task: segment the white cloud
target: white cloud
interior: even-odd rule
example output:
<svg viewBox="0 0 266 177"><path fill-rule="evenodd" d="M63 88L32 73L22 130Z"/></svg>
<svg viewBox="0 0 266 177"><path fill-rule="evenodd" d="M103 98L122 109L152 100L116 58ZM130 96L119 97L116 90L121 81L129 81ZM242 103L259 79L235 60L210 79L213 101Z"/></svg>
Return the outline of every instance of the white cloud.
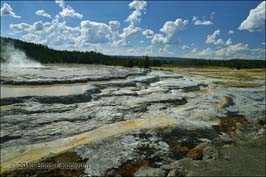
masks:
<svg viewBox="0 0 266 177"><path fill-rule="evenodd" d="M17 33L28 32L35 32L42 31L50 25L50 22L45 22L45 23L41 21L36 21L38 22L35 22L31 25L26 23L12 24L11 23L9 27L13 32Z"/></svg>
<svg viewBox="0 0 266 177"><path fill-rule="evenodd" d="M15 13L14 11L13 13L13 9L8 3L4 3L2 7L1 8L1 16L10 16L16 18L21 18L21 16L17 16Z"/></svg>
<svg viewBox="0 0 266 177"><path fill-rule="evenodd" d="M133 25L129 25L128 27L124 28L122 33L118 36L122 38L118 41L115 41L114 43L115 45L126 46L128 45L128 40L137 33L141 30L140 28Z"/></svg>
<svg viewBox="0 0 266 177"><path fill-rule="evenodd" d="M233 30L229 30L228 32L229 36L230 34L234 34L235 32Z"/></svg>
<svg viewBox="0 0 266 177"><path fill-rule="evenodd" d="M249 15L241 24L238 29L241 30L248 30L249 32L260 31L264 30L265 28L265 1L261 2L255 9L251 9L249 13Z"/></svg>
<svg viewBox="0 0 266 177"><path fill-rule="evenodd" d="M112 34L112 39L116 39L119 35L119 30L121 26L121 25L119 21L110 21L109 24L109 28Z"/></svg>
<svg viewBox="0 0 266 177"><path fill-rule="evenodd" d="M104 43L109 41L111 36L111 32L109 26L103 23L94 22L89 20L87 20L81 22L81 28L80 30L81 34L78 38L77 41L81 43Z"/></svg>
<svg viewBox="0 0 266 177"><path fill-rule="evenodd" d="M38 21L33 23L32 25L24 23L16 24L11 24L10 27L11 30L17 33L26 33L21 38L28 41L36 43L40 43L48 45L48 44L51 45L56 44L62 46L60 47L65 47L63 46L71 43L75 45L75 41L78 35L80 35L80 28L78 27L72 27L65 25L65 21L61 22L60 23L58 18L54 18L50 24L50 22L46 22Z"/></svg>
<svg viewBox="0 0 266 177"><path fill-rule="evenodd" d="M120 37L125 39L126 38L127 38L135 34L140 31L140 28L133 25L129 25L129 26L123 29L123 33L120 34Z"/></svg>
<svg viewBox="0 0 266 177"><path fill-rule="evenodd" d="M249 49L248 44L239 43L232 45L228 45L227 47L221 48L217 50L216 50L209 48L204 49L200 51L198 51L196 50L188 54L185 54L184 57L198 58L217 59L231 59L235 58L242 59L264 59L265 57L265 49L261 48L250 48Z"/></svg>
<svg viewBox="0 0 266 177"><path fill-rule="evenodd" d="M221 39L219 39L213 43L216 45L220 45L224 44L224 41Z"/></svg>
<svg viewBox="0 0 266 177"><path fill-rule="evenodd" d="M199 52L198 52L197 56L198 55L202 57L208 56L212 55L213 52L211 48L207 48Z"/></svg>
<svg viewBox="0 0 266 177"><path fill-rule="evenodd" d="M84 44L77 40L79 40L81 35L81 30L79 26L75 27L67 26L65 21L60 22L59 19L59 17L56 17L51 23L51 25L43 31L47 34L43 37L47 40L47 44L51 45L55 45L55 47L61 46L59 47L63 48L67 46L72 46L71 49L73 49L73 47L79 46L80 48Z"/></svg>
<svg viewBox="0 0 266 177"><path fill-rule="evenodd" d="M40 31L44 30L44 28L48 27L50 24L50 22L46 22L44 23L41 21L37 21L36 23L35 21L31 27L31 31Z"/></svg>
<svg viewBox="0 0 266 177"><path fill-rule="evenodd" d="M162 35L164 34L155 34L152 39L151 42L153 44L159 43L166 44L168 43L168 41L166 37L164 36Z"/></svg>
<svg viewBox="0 0 266 177"><path fill-rule="evenodd" d="M63 0L55 0L55 4L56 2L62 9L63 10L59 13L61 17L68 18L75 18L82 19L83 17L83 15L77 12L71 7L68 5L69 6L65 6L65 1Z"/></svg>
<svg viewBox="0 0 266 177"><path fill-rule="evenodd" d="M214 22L209 21L211 20L206 20L200 21L202 20L196 20L194 23L194 25L205 25L206 26L214 24L212 23Z"/></svg>
<svg viewBox="0 0 266 177"><path fill-rule="evenodd" d="M147 7L147 2L145 1L141 1L137 0L139 1L133 1L130 3L129 4L129 8L131 8L135 9L128 17L126 20L128 22L132 25L136 25L135 26L139 24L141 20L142 11L145 11L146 5Z"/></svg>
<svg viewBox="0 0 266 177"><path fill-rule="evenodd" d="M9 27L13 32L18 33L26 31L29 29L30 29L31 25L30 25L26 23L20 23L18 24L10 24Z"/></svg>
<svg viewBox="0 0 266 177"><path fill-rule="evenodd" d="M43 16L44 17L51 18L50 14L47 13L43 10L38 10L37 12L36 10L36 15Z"/></svg>
<svg viewBox="0 0 266 177"><path fill-rule="evenodd" d="M144 12L147 5L147 3L146 1L142 1L136 0L129 3L129 8L132 9L130 8L136 9L127 17L126 22L127 22L130 24L122 30L124 31L118 36L122 39L116 40L118 41L113 41L113 44L117 46L118 45L123 46L127 46L129 43L129 39L141 30L140 26L139 28L138 26L141 21L142 12Z"/></svg>
<svg viewBox="0 0 266 177"><path fill-rule="evenodd" d="M77 12L72 8L69 6L65 7L67 8L63 8L61 12L59 13L62 17L67 18L79 18L79 19L83 18L83 15Z"/></svg>
<svg viewBox="0 0 266 177"><path fill-rule="evenodd" d="M215 12L211 12L210 17L212 19L213 19L215 14L217 13Z"/></svg>
<svg viewBox="0 0 266 177"><path fill-rule="evenodd" d="M159 48L159 55L168 55L173 54L170 50L169 52L170 45L166 44L168 45L165 45L161 48Z"/></svg>
<svg viewBox="0 0 266 177"><path fill-rule="evenodd" d="M189 23L188 20L176 19L176 21L169 21L165 22L163 26L160 30L163 34L155 34L151 42L153 43L151 44L160 43L165 44L176 43L177 41L178 40L174 40L176 36L176 34L180 31L184 30L188 23Z"/></svg>
<svg viewBox="0 0 266 177"><path fill-rule="evenodd" d="M213 34L207 36L207 38L205 42L206 43L208 44L221 45L225 43L223 39L216 39L220 34L220 30L217 30L213 32Z"/></svg>
<svg viewBox="0 0 266 177"><path fill-rule="evenodd" d="M55 0L56 5L57 4L62 8L64 8L65 7L64 0Z"/></svg>
<svg viewBox="0 0 266 177"><path fill-rule="evenodd" d="M190 47L186 45L183 45L182 48L183 50L190 49Z"/></svg>
<svg viewBox="0 0 266 177"><path fill-rule="evenodd" d="M135 0L133 1L129 4L130 9L131 8L135 8L133 9L140 11L145 9L147 5L147 2L142 0Z"/></svg>
<svg viewBox="0 0 266 177"><path fill-rule="evenodd" d="M193 23L194 21L194 25L201 25L206 26L214 24L213 23L211 20L206 20L204 16L202 20L200 20L197 16L193 16L192 21ZM215 12L213 12L210 14L210 18L213 19L214 17Z"/></svg>
<svg viewBox="0 0 266 177"><path fill-rule="evenodd" d="M197 48L193 48L191 51L193 53L195 53L199 50Z"/></svg>
<svg viewBox="0 0 266 177"><path fill-rule="evenodd" d="M230 53L241 51L246 50L248 50L248 44L238 43L239 44L230 45L227 47L227 51Z"/></svg>
<svg viewBox="0 0 266 177"><path fill-rule="evenodd" d="M151 30L148 29L142 32L142 34L147 38L152 38L154 34L155 33Z"/></svg>
<svg viewBox="0 0 266 177"><path fill-rule="evenodd" d="M192 21L193 22L199 19L198 18L197 16L193 16Z"/></svg>
<svg viewBox="0 0 266 177"><path fill-rule="evenodd" d="M207 38L205 42L208 44L215 43L216 41L216 37L220 35L220 30L217 30L213 32L213 34L207 36Z"/></svg>
<svg viewBox="0 0 266 177"><path fill-rule="evenodd" d="M118 32L120 28L121 25L119 21L110 21L109 24L110 30L113 32Z"/></svg>
<svg viewBox="0 0 266 177"><path fill-rule="evenodd" d="M40 36L36 34L29 33L27 34L22 36L21 38L26 41L29 42L39 43L37 42L40 41Z"/></svg>
<svg viewBox="0 0 266 177"><path fill-rule="evenodd" d="M232 41L230 37L226 42L225 45L231 45L232 43Z"/></svg>

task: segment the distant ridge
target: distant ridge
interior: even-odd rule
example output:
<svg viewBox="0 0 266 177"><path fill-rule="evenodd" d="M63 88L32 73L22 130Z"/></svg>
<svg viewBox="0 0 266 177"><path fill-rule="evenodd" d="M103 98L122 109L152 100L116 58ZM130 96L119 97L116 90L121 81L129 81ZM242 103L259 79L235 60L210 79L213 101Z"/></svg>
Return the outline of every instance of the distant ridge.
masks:
<svg viewBox="0 0 266 177"><path fill-rule="evenodd" d="M1 62L5 62L5 59L2 55L3 51L7 45L14 45L14 47L21 50L25 52L27 56L33 59L42 63L69 63L92 64L101 64L108 65L132 67L134 66L147 68L151 66L191 66L195 67L200 66L218 66L234 68L266 68L266 59L258 60L237 59L225 60L198 59L190 58L167 57L145 56L115 56L105 55L101 53L92 51L82 52L78 51L55 50L43 45L31 43L15 39L1 37Z"/></svg>

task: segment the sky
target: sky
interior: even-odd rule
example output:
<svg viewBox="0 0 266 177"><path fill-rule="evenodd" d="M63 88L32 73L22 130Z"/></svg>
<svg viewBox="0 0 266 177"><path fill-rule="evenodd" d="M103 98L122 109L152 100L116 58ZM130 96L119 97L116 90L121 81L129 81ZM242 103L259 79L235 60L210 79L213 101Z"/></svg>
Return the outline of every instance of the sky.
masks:
<svg viewBox="0 0 266 177"><path fill-rule="evenodd" d="M14 38L29 42L38 43L59 50L66 50L95 51L110 55L158 56L173 57L181 57L215 59L231 59L235 58L248 59L265 59L265 1L77 1L52 0L48 1L1 1L1 36Z"/></svg>

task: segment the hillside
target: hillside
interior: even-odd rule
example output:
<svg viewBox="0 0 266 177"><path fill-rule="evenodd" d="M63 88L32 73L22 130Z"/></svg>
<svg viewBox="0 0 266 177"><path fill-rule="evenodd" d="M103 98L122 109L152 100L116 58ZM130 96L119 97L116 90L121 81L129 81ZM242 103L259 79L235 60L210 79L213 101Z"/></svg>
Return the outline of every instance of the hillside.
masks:
<svg viewBox="0 0 266 177"><path fill-rule="evenodd" d="M38 61L42 63L70 63L93 64L115 65L130 67L136 66L140 67L159 66L220 66L234 68L265 68L266 65L265 60L249 60L243 59L221 60L214 60L183 58L179 58L169 57L171 58L163 57L150 57L118 56L110 56L100 53L92 51L88 52L74 51L63 51L55 50L43 45L25 42L17 39L5 38L1 37L1 53L5 50L5 46L10 45L14 45L14 47L21 50L25 52L27 56L34 60ZM1 55L1 62L5 62L5 58Z"/></svg>

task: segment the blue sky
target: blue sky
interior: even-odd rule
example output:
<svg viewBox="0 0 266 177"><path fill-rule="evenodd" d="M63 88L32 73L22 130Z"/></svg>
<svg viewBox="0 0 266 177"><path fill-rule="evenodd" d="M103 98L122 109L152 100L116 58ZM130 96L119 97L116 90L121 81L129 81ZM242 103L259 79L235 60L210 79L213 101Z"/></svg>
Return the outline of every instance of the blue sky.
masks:
<svg viewBox="0 0 266 177"><path fill-rule="evenodd" d="M218 59L242 58L245 59L265 59L265 1L211 1L107 1L70 1L57 0L53 1L1 1L1 36L16 38L29 42L40 43L59 50L77 50L88 51L93 50L107 54L116 55L139 55L184 57Z"/></svg>

